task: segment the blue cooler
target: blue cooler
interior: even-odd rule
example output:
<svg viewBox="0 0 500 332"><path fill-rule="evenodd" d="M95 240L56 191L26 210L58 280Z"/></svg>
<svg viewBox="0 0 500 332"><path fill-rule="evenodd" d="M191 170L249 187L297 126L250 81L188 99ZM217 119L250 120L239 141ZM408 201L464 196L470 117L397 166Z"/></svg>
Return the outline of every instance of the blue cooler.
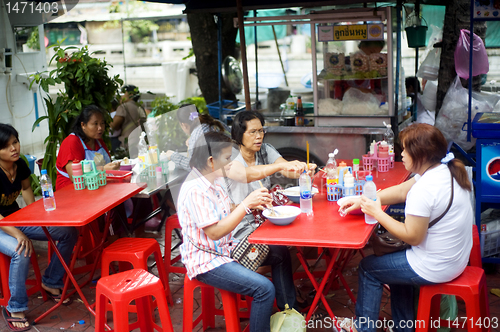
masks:
<svg viewBox="0 0 500 332"><path fill-rule="evenodd" d="M483 198L500 198L500 113L477 113L472 123L472 134L477 140L476 144L477 162L477 167L480 167L480 173L478 177L481 187L480 193Z"/></svg>
<svg viewBox="0 0 500 332"><path fill-rule="evenodd" d="M34 174L34 170L35 162L37 158L35 156L31 155L25 155L26 158L29 164L29 168L30 168L32 174Z"/></svg>

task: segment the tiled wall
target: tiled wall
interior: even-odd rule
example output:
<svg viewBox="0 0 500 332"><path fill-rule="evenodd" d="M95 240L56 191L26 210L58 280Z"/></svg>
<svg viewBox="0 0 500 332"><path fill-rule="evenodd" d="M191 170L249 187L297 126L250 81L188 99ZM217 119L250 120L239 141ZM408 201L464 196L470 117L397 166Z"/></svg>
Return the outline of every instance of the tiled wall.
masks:
<svg viewBox="0 0 500 332"><path fill-rule="evenodd" d="M0 122L12 124L19 131L21 146L21 152L24 154L32 154L39 158L43 157L45 148L43 143L48 133L47 123L44 122L32 132L32 126L36 119L35 112L35 101L34 94L37 93L37 103L39 116L43 116L45 112L43 100L40 95L41 91L35 87L31 91L28 84L22 83L22 78L18 74L38 72L42 72L46 70L46 60L45 56L44 45L41 46L42 51L30 53L16 53L15 47L14 35L5 11L5 6L0 6L0 48L9 48L13 51L12 64L13 69L11 74L0 73ZM43 35L43 26L40 26L40 35Z"/></svg>

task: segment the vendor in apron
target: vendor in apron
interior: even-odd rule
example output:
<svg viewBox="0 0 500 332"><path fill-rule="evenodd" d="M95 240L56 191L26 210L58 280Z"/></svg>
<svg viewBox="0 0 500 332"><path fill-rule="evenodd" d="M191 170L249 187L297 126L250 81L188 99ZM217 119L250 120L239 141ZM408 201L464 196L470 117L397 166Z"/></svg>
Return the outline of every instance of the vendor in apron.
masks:
<svg viewBox="0 0 500 332"><path fill-rule="evenodd" d="M98 107L94 105L90 105L85 107L77 118L73 129L73 133L66 137L61 144L56 163L57 175L56 186L56 190L72 183L73 169L72 171L73 162L79 162L82 160L94 161L99 170L118 170L120 166L120 162L111 162L109 152L102 138L104 132L106 128L103 111Z"/></svg>

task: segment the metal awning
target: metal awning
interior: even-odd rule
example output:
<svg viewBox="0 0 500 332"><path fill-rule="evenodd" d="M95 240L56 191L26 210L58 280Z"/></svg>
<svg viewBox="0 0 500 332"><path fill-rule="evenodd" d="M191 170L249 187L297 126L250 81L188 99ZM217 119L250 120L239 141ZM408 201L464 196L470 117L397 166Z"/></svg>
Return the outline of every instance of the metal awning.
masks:
<svg viewBox="0 0 500 332"><path fill-rule="evenodd" d="M264 9L286 8L293 7L308 7L331 6L340 6L347 5L351 8L355 8L358 4L360 8L365 3L381 3L380 1L346 0L316 0L312 1L298 0L241 0L241 3L243 11L251 10ZM147 0L150 2L158 2L180 4L185 4L186 8L186 12L196 12L198 11L218 13L227 12L236 12L238 8L236 0L162 0ZM382 1L386 4L395 4L397 1Z"/></svg>

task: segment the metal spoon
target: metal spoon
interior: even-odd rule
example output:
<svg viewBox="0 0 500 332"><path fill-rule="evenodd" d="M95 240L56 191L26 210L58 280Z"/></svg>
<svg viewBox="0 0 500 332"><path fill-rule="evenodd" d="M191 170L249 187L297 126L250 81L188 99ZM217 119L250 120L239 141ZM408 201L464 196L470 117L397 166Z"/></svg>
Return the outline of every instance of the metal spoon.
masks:
<svg viewBox="0 0 500 332"><path fill-rule="evenodd" d="M270 216L274 216L272 217L279 215L279 213L276 213L276 212L272 206L271 204L271 208L267 208L267 210L271 210ZM264 187L261 181L259 179L259 183L261 187L261 188L265 188Z"/></svg>

